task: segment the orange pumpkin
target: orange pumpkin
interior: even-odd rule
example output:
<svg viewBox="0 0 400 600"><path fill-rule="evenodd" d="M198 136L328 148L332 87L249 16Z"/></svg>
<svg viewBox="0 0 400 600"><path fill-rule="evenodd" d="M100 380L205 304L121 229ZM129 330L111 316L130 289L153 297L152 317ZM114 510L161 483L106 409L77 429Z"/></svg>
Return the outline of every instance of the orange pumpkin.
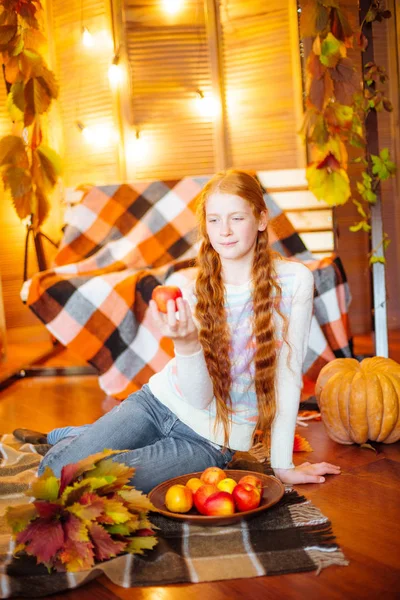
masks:
<svg viewBox="0 0 400 600"><path fill-rule="evenodd" d="M394 443L400 439L400 365L391 359L380 357L365 358L361 363L351 358L335 359L322 368L316 383L316 397L320 409L322 420L331 439L341 444L364 443L368 440L386 443Z"/></svg>

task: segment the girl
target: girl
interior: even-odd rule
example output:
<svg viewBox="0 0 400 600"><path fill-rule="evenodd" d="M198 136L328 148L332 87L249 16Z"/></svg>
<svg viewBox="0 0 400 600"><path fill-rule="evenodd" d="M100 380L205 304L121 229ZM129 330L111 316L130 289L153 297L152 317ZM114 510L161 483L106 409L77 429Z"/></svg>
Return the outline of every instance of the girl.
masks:
<svg viewBox="0 0 400 600"><path fill-rule="evenodd" d="M58 476L62 467L106 448L128 451L112 458L135 467L134 485L145 492L166 479L214 466L225 468L236 450L246 451L251 448L256 427L264 432L264 443L270 446L270 460L276 476L288 484L323 482L325 474L339 474L341 468L327 463L292 465L294 435L302 381L302 364L306 353L313 302L313 275L302 263L285 260L271 251L268 244L267 213L261 188L256 179L244 172L231 170L216 174L203 189L198 204L200 248L197 260L198 272L194 286L183 291L185 299L178 299L176 315L174 302L169 300L166 315L159 313L154 301L150 301L151 314L162 334L173 339L175 357L139 391L131 395L117 407L91 425L52 430L47 439L54 445L43 459L39 472L49 465Z"/></svg>

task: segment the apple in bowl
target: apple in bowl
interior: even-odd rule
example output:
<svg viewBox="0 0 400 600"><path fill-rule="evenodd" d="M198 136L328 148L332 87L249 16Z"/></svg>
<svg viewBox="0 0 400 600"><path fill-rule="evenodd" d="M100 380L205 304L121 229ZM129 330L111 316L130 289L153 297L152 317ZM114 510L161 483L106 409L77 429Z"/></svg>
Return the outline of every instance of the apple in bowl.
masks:
<svg viewBox="0 0 400 600"><path fill-rule="evenodd" d="M238 511L242 512L252 510L256 508L260 505L261 499L261 493L252 485L248 483L238 483L233 490L232 495L235 505Z"/></svg>
<svg viewBox="0 0 400 600"><path fill-rule="evenodd" d="M165 286L159 285L153 289L152 298L155 302L159 311L166 314L167 312L167 304L169 300L173 300L175 303L175 311L177 310L176 301L178 298L182 298L182 293L179 287L173 286Z"/></svg>

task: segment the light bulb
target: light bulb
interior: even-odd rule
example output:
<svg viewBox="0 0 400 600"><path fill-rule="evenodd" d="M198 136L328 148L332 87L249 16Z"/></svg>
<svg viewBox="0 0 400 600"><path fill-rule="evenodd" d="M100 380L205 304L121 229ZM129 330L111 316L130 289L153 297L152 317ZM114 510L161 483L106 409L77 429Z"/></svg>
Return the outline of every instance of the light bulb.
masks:
<svg viewBox="0 0 400 600"><path fill-rule="evenodd" d="M92 35L86 26L85 28L84 26L82 33L82 42L85 47L93 47L94 43L94 40Z"/></svg>
<svg viewBox="0 0 400 600"><path fill-rule="evenodd" d="M220 104L214 96L210 95L205 96L202 92L198 91L197 94L196 103L197 109L201 116L208 118L214 118L219 113L220 109Z"/></svg>
<svg viewBox="0 0 400 600"><path fill-rule="evenodd" d="M170 14L175 14L181 10L183 6L184 2L183 0L163 0L163 4L164 10Z"/></svg>
<svg viewBox="0 0 400 600"><path fill-rule="evenodd" d="M126 147L127 158L130 163L135 164L140 162L144 160L147 156L149 152L149 143L147 139L137 130L134 136L130 136L127 142Z"/></svg>
<svg viewBox="0 0 400 600"><path fill-rule="evenodd" d="M117 141L117 134L111 126L104 124L95 125L88 127L79 121L76 124L78 128L81 132L86 142L97 148L103 148L108 146Z"/></svg>
<svg viewBox="0 0 400 600"><path fill-rule="evenodd" d="M123 79L123 71L122 66L116 63L114 61L110 66L108 70L108 76L111 87L114 88L120 85Z"/></svg>

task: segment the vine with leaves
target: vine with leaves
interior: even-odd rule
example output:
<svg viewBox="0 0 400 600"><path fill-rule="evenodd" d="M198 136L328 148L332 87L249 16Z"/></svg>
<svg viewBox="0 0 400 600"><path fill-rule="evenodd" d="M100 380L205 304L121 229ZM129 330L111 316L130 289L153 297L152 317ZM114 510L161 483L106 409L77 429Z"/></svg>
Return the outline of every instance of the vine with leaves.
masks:
<svg viewBox="0 0 400 600"><path fill-rule="evenodd" d="M50 208L49 197L61 173L61 160L57 153L45 143L43 120L50 108L52 101L58 97L58 86L53 73L47 66L42 54L46 47L46 38L43 32L44 13L40 0L2 0L0 10L0 50L2 54L2 67L7 93L7 107L12 123L12 133L0 139L0 170L5 189L9 190L17 213L21 219L31 217L31 227L35 230L41 225L47 216Z"/></svg>
<svg viewBox="0 0 400 600"><path fill-rule="evenodd" d="M347 54L349 48L358 48L363 52L367 46L367 38L362 31L367 23L378 22L391 17L390 11L385 9L381 0L373 0L365 17L360 26L354 26L348 12L338 0L302 0L301 5L300 29L302 38L312 38L312 47L306 64L306 109L302 132L309 144L311 160L306 172L309 188L317 198L332 206L342 205L349 201L353 202L359 215L359 221L350 227L351 231L364 231L370 234L370 207L378 201L376 192L379 184L395 174L396 166L390 156L388 148L381 149L378 155L369 154L366 143L365 122L370 111L392 111L392 105L381 86L387 82L388 77L384 68L371 61L365 65L362 85L354 64ZM356 182L357 198L352 195L348 173L348 151L349 145L361 151L352 161L363 166L360 180ZM376 254L381 245L385 250L390 241L385 232L382 241L370 254L370 263L385 262L385 258Z"/></svg>

